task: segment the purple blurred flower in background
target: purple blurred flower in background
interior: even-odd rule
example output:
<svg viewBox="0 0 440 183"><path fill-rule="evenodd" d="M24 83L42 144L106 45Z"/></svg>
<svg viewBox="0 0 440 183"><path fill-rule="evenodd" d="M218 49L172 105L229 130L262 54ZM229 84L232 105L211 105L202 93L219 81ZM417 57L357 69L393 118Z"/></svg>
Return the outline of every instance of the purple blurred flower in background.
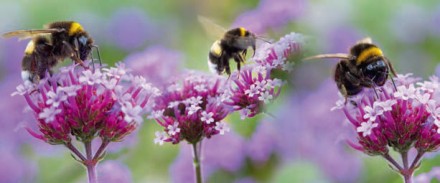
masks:
<svg viewBox="0 0 440 183"><path fill-rule="evenodd" d="M338 99L337 89L333 81L329 79L315 90L306 93L292 94L281 107L276 116L280 116L275 128L279 137L278 148L280 148L280 154L286 162L304 159L309 160L319 166L329 179L335 182L353 182L358 180L361 170L361 162L359 158L346 150L347 145L343 141L350 136L350 129L344 121L343 115L329 109L334 105L334 101Z"/></svg>
<svg viewBox="0 0 440 183"><path fill-rule="evenodd" d="M440 179L440 167L433 167L430 171L426 173L422 173L416 176L415 175L414 182L417 183L431 183L433 179L439 181Z"/></svg>
<svg viewBox="0 0 440 183"><path fill-rule="evenodd" d="M131 173L127 166L126 167L123 163L113 160L109 160L104 162L103 162L98 169L98 181L104 183L128 183L133 182L132 179Z"/></svg>
<svg viewBox="0 0 440 183"><path fill-rule="evenodd" d="M398 6L399 11L396 11L389 24L389 28L396 40L402 41L405 43L412 44L419 43L425 40L429 34L430 29L426 26L430 24L429 12L421 6L414 4L404 4Z"/></svg>
<svg viewBox="0 0 440 183"><path fill-rule="evenodd" d="M233 24L233 26L238 27L238 26L245 27L255 33L260 34L265 33L268 29L273 28L277 28L282 26L294 20L303 14L308 2L304 0L261 0L257 8L246 12L240 15Z"/></svg>
<svg viewBox="0 0 440 183"><path fill-rule="evenodd" d="M111 17L108 30L108 38L116 45L122 49L129 50L137 49L143 47L149 41L160 35L160 31L152 20L145 14L144 10L139 8L133 7L131 8L122 8L116 11L114 15Z"/></svg>
<svg viewBox="0 0 440 183"><path fill-rule="evenodd" d="M150 82L156 86L160 88L164 88L167 83L171 80L182 74L182 69L184 58L183 53L161 46L153 46L148 48L141 52L131 54L123 61L126 63L127 67L131 69L132 73L143 76Z"/></svg>

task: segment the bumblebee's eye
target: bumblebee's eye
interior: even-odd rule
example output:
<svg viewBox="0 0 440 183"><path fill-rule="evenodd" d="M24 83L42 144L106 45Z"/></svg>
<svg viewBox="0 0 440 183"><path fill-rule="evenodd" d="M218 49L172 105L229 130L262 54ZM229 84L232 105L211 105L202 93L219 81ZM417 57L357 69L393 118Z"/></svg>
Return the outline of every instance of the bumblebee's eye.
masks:
<svg viewBox="0 0 440 183"><path fill-rule="evenodd" d="M84 46L85 45L87 44L87 40L89 40L84 36L82 36L78 38L79 43Z"/></svg>
<svg viewBox="0 0 440 183"><path fill-rule="evenodd" d="M367 66L367 70L373 70L373 68L374 68L372 64L370 64Z"/></svg>

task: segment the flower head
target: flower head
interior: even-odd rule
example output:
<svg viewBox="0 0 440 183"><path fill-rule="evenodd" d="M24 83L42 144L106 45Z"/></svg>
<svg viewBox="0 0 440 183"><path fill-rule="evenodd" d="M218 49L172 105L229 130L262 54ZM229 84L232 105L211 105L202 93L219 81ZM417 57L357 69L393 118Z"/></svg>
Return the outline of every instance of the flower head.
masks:
<svg viewBox="0 0 440 183"><path fill-rule="evenodd" d="M399 152L405 152L414 146L418 151L425 152L436 150L440 145L440 134L437 132L439 127L436 122L439 119L436 112L437 106L434 100L438 99L440 92L436 87L427 87L430 86L435 86L439 84L437 80L433 78L429 81L416 83L417 80L409 75L399 75L396 79L396 89L389 80L383 87L376 89L380 91L378 99L372 91L366 91L356 102L356 106L347 105L342 109L348 119L354 126L358 134L358 139L359 145L350 144L355 148L371 155L383 155L388 153L388 148L391 147Z"/></svg>
<svg viewBox="0 0 440 183"><path fill-rule="evenodd" d="M303 35L297 33L293 33L288 34L283 37L277 42L273 43L274 44L264 43L259 46L253 59L260 71L261 70L266 70L279 69L290 72L292 68L292 62L289 62L290 58L297 56L300 56L301 51L306 39Z"/></svg>
<svg viewBox="0 0 440 183"><path fill-rule="evenodd" d="M241 113L243 118L248 117L252 117L264 111L264 106L269 103L273 100L278 96L280 92L281 80L277 79L271 79L269 74L263 73L261 72L255 73L255 68L250 68L248 67L241 70L238 78L232 79L233 83L231 84L230 91L225 93L227 99L225 103L232 106L233 108Z"/></svg>
<svg viewBox="0 0 440 183"><path fill-rule="evenodd" d="M150 87L145 87L134 80L135 78L125 72L123 63L114 68L104 69L95 71L69 68L40 83L35 91L25 90L18 88L18 94L22 94L37 117L39 133L29 129L27 130L35 137L52 144L57 144L70 143L72 136L81 141L87 141L97 136L106 141L119 141L132 132L143 120L142 116L147 113L152 104L151 99L157 95L157 89ZM115 82L115 87L109 88L104 84L109 81Z"/></svg>
<svg viewBox="0 0 440 183"><path fill-rule="evenodd" d="M212 135L221 134L229 130L222 121L231 111L227 105L220 101L224 91L221 86L224 83L221 77L199 73L189 73L184 75L183 81L177 81L171 84L168 88L172 87L172 89L168 89L162 96L157 98L154 111L162 111L161 115L157 115L154 117L159 124L164 127L167 136L163 133L157 132L156 135L155 143L170 142L176 144L183 140L193 143L197 143L204 137L210 138ZM202 91L199 86L204 86Z"/></svg>

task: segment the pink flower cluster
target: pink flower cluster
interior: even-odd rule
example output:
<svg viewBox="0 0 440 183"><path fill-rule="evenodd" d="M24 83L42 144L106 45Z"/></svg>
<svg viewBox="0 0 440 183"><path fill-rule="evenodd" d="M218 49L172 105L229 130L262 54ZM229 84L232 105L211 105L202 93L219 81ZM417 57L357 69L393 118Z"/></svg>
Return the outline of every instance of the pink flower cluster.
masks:
<svg viewBox="0 0 440 183"><path fill-rule="evenodd" d="M409 75L400 75L396 78L396 89L389 80L383 87L377 88L379 96L378 99L372 91L363 93L359 98L354 100L351 105L344 106L340 106L344 112L347 118L354 126L358 135L359 146L351 142L352 147L371 155L384 155L388 153L390 147L399 152L406 152L413 147L417 149L420 154L437 150L440 145L440 105L438 102L440 98L440 83L438 78L434 76L427 81L417 83L418 79Z"/></svg>
<svg viewBox="0 0 440 183"><path fill-rule="evenodd" d="M154 118L159 124L165 128L163 132L156 132L156 138L154 142L161 145L165 142L170 142L176 144L183 140L193 144L199 142L204 137L209 138L214 135L219 134L223 134L229 130L228 125L222 121L231 111L228 106L223 103L224 99L224 90L221 88L225 81L220 77L198 73L189 73L184 77L183 81L177 81L168 86L167 90L161 96L157 98L155 107L150 118Z"/></svg>
<svg viewBox="0 0 440 183"><path fill-rule="evenodd" d="M24 96L29 106L34 113L38 123L38 132L28 128L29 133L35 137L51 144L70 144L72 137L84 142L92 140L95 136L99 136L102 140L107 142L116 141L121 141L124 137L132 132L143 120L143 115L150 111L153 104L152 98L159 95L159 90L147 83L145 79L141 77L128 74L123 63L116 66L118 67L105 68L95 71L72 67L62 68L60 73L41 81L37 86L27 83L21 85L17 87L17 91L13 95L18 94Z"/></svg>
<svg viewBox="0 0 440 183"><path fill-rule="evenodd" d="M254 116L259 113L264 112L264 107L277 97L280 93L283 82L279 79L270 79L270 73L262 72L252 72L257 68L248 67L240 70L240 76L235 79L233 79L233 83L230 84L229 91L225 93L228 99L225 103L233 107L233 109L240 112L242 119L249 118Z"/></svg>

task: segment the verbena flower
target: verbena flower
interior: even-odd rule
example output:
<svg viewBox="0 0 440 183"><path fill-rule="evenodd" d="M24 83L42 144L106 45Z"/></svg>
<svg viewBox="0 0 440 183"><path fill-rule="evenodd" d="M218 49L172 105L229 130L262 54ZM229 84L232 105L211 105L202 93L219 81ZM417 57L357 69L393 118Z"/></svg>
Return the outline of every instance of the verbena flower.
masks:
<svg viewBox="0 0 440 183"><path fill-rule="evenodd" d="M389 80L383 87L377 87L379 97L376 96L372 90L366 91L357 99L354 100L356 105L341 106L343 111L347 118L352 124L358 135L358 144L350 143L352 147L365 153L371 155L381 155L391 163L397 171L405 177L405 181L410 180L415 169L419 166L420 160L425 152L429 152L436 151L440 145L439 123L440 111L440 106L438 102L440 98L439 79L434 76L427 81L419 82L415 82L419 79L414 78L409 75L399 75L396 79L396 89ZM402 154L404 166L397 164L389 154L390 148ZM411 148L415 148L418 154L409 166L407 154Z"/></svg>
<svg viewBox="0 0 440 183"><path fill-rule="evenodd" d="M153 98L160 94L158 89L150 85L143 77L135 76L127 73L123 64L119 64L115 67L98 69L94 71L71 67L61 68L61 72L54 75L43 80L37 85L26 83L18 87L18 91L14 92L13 95L23 95L30 108L33 112L38 125L38 132L28 127L27 130L32 136L53 145L61 144L71 150L77 160L81 162L88 168L89 178L90 183L96 181L95 165L102 159L103 153L110 142L114 142L121 141L138 127L143 120L143 116L150 112L154 102ZM73 138L85 144L86 155L83 155L72 143ZM92 147L91 143L95 137L101 138L101 145L93 155Z"/></svg>
<svg viewBox="0 0 440 183"><path fill-rule="evenodd" d="M283 84L282 80L278 79L270 79L270 72L257 72L255 67L244 67L240 72L238 77L230 76L233 77L232 82L228 91L224 93L225 103L233 107L235 110L240 112L242 120L248 117L252 117L259 113L264 112L264 106L277 98L280 93L280 88Z"/></svg>
<svg viewBox="0 0 440 183"><path fill-rule="evenodd" d="M93 71L89 70L77 71L73 69L68 70L42 82L38 87L27 91L23 95L36 116L39 126L40 133L28 129L33 136L52 144L63 144L70 143L72 136L76 137L79 141L87 141L92 139L96 135L107 141L119 141L129 134L143 121L142 116L147 113L151 104L150 97L157 97L159 91L146 82L143 78L126 74L125 72L113 73L119 69L124 69L121 63L117 68L112 68ZM108 83L116 81L113 86L109 86Z"/></svg>
<svg viewBox="0 0 440 183"><path fill-rule="evenodd" d="M296 56L296 57L301 55L301 52L305 43L306 39L302 34L294 33L293 32L288 34L283 37L278 41L274 43L263 43L258 46L255 56L252 59L255 61L257 69L261 71L276 69L279 69L290 72L293 67L293 61L288 61L292 58Z"/></svg>
<svg viewBox="0 0 440 183"><path fill-rule="evenodd" d="M157 98L153 113L149 117L155 119L160 125L164 127L164 132L156 132L156 136L155 143L160 144L164 142L170 142L176 144L183 140L193 144L198 142L205 138L209 138L214 135L219 134L223 134L228 128L226 123L222 121L231 111L223 102L224 89L222 87L225 80L220 77L193 72L185 75L181 81L177 81L169 85L167 89L162 96Z"/></svg>

